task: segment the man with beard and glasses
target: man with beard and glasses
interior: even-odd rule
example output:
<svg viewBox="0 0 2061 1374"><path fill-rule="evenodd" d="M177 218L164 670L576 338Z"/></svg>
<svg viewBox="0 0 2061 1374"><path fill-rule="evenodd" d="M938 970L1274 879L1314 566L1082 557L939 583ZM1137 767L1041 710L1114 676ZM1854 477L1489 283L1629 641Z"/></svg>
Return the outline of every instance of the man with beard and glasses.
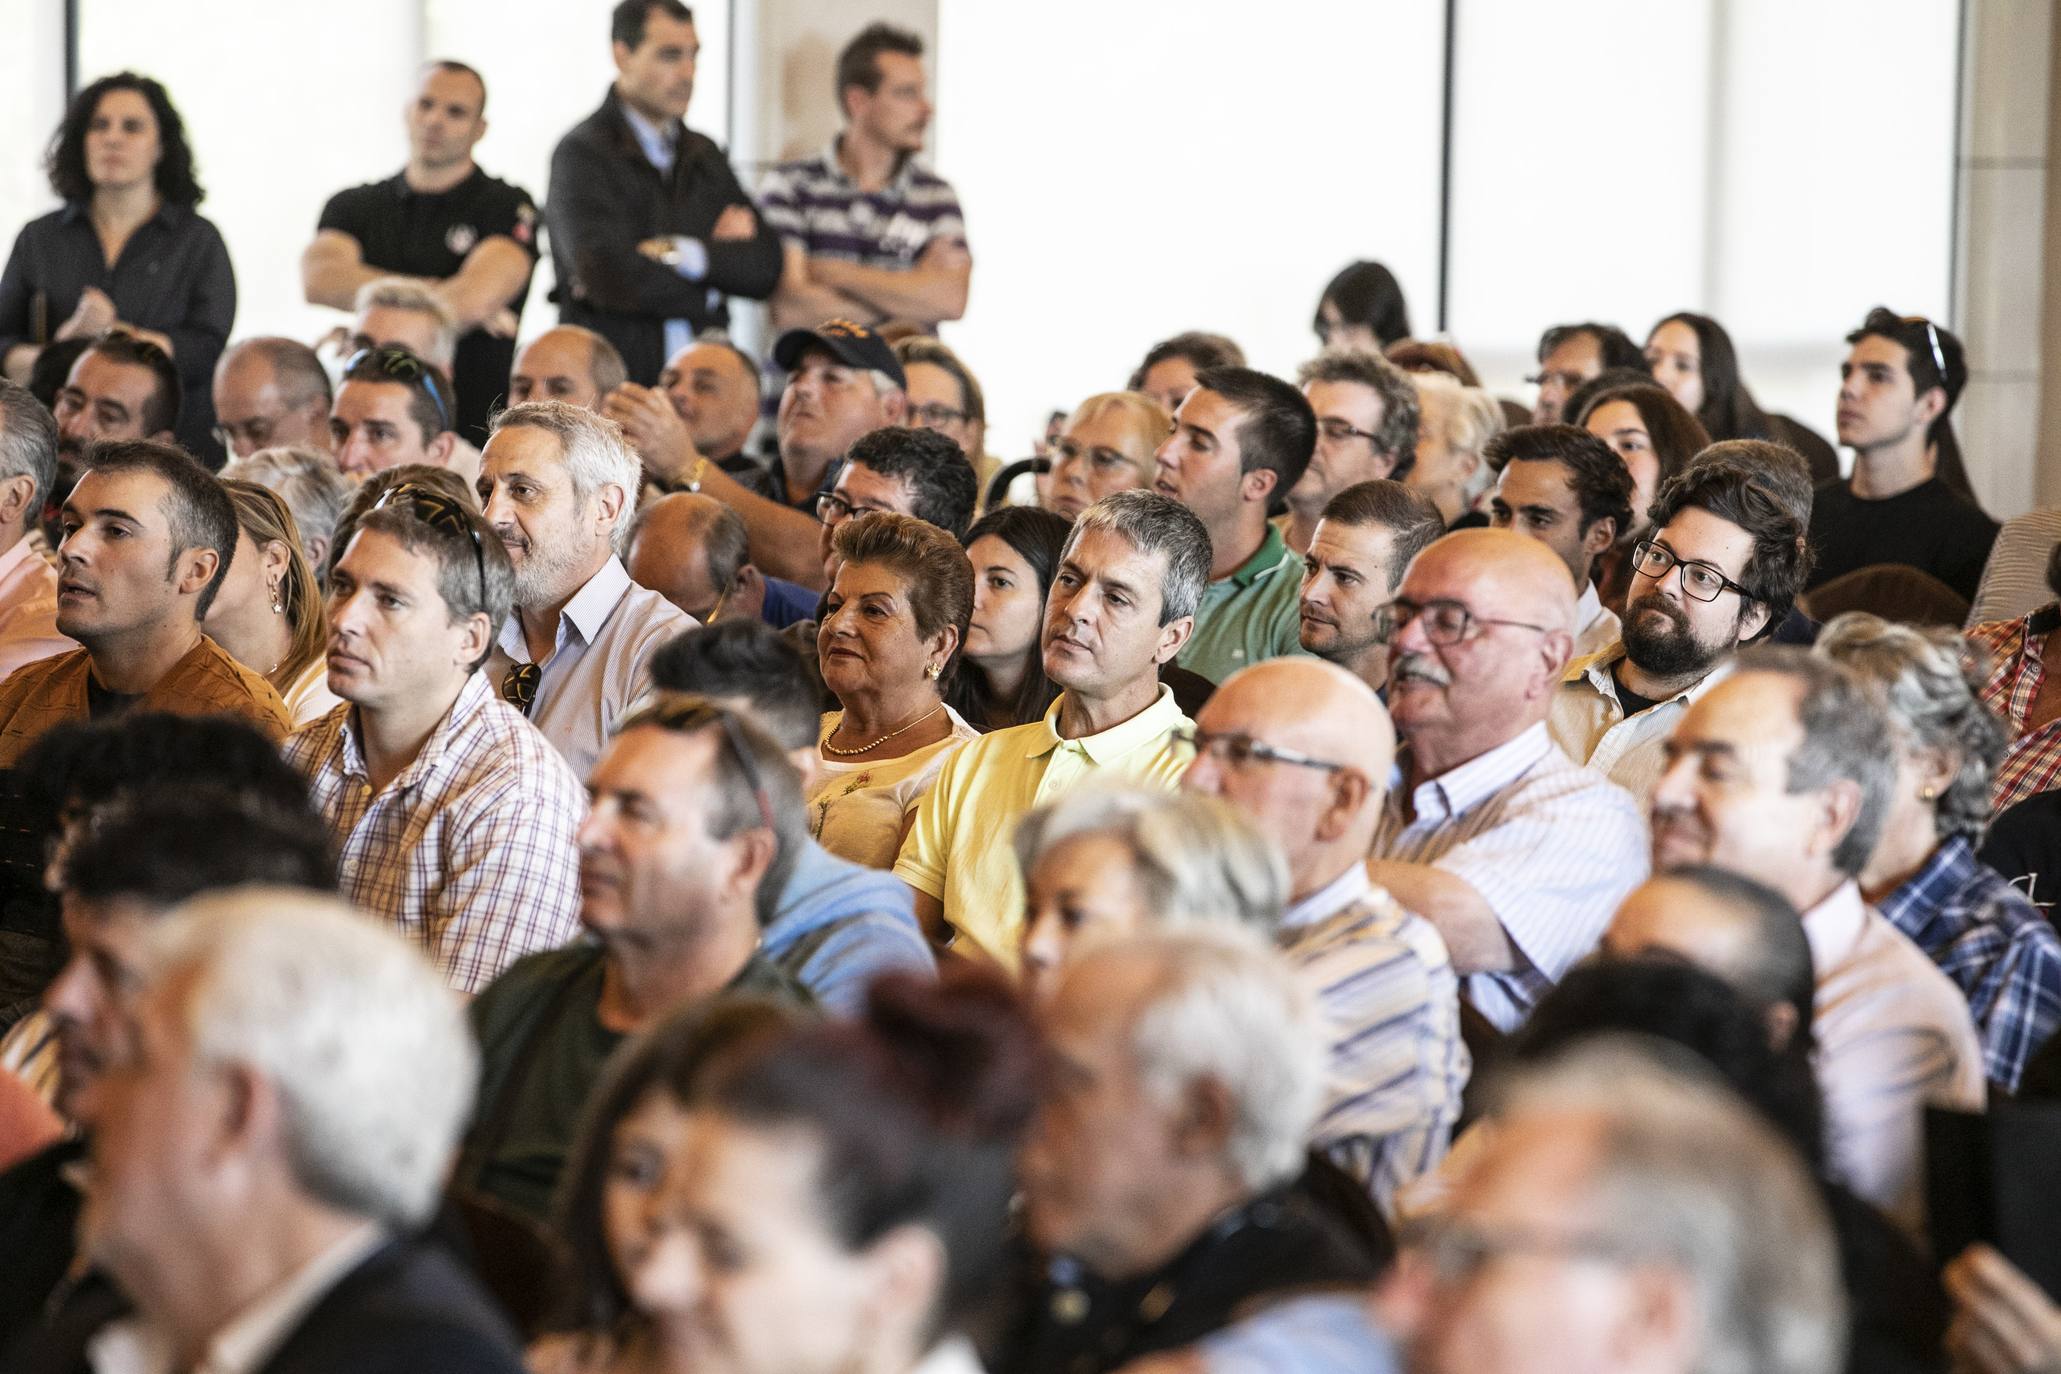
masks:
<svg viewBox="0 0 2061 1374"><path fill-rule="evenodd" d="M639 481L639 464L614 423L567 401L521 403L497 415L483 458L478 488L486 521L500 538L514 568L514 614L501 627L485 672L503 700L522 711L567 760L577 777L586 778L615 727L647 690L649 661L662 644L695 623L657 592L633 584L622 560Z"/></svg>
<svg viewBox="0 0 2061 1374"><path fill-rule="evenodd" d="M1804 582L1810 559L1803 526L1768 473L1775 458L1758 451L1775 447L1758 441L1734 441L1712 446L1663 487L1653 509L1649 536L1634 548L1632 580L1618 643L1574 664L1553 699L1547 727L1559 747L1643 799L1650 794L1664 767L1664 741L1692 704L1729 673L1739 646L1761 639L1783 622Z"/></svg>

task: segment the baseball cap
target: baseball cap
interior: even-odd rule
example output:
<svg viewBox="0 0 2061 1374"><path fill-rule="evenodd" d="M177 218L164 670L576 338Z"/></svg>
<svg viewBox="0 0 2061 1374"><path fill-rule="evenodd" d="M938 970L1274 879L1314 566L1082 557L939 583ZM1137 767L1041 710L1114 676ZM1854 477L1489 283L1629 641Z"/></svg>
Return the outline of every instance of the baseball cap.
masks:
<svg viewBox="0 0 2061 1374"><path fill-rule="evenodd" d="M811 347L821 347L847 366L886 373L900 387L906 388L906 375L892 349L880 335L866 326L841 318L833 318L813 329L793 329L780 336L771 352L775 363L783 369L792 370L805 350Z"/></svg>

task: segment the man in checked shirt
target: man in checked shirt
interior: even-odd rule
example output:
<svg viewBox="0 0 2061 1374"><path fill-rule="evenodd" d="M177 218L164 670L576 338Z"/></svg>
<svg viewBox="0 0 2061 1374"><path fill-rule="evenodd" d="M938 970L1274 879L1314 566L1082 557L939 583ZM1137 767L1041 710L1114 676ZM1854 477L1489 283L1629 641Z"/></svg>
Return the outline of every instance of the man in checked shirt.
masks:
<svg viewBox="0 0 2061 1374"><path fill-rule="evenodd" d="M479 672L512 605L514 575L500 540L475 511L429 488L404 482L391 490L358 526L330 574L328 683L345 704L288 739L285 756L308 777L313 803L329 824L339 852L342 894L419 942L453 989L471 995L524 954L565 945L579 933L578 857L574 834L587 809L582 785L556 749Z"/></svg>

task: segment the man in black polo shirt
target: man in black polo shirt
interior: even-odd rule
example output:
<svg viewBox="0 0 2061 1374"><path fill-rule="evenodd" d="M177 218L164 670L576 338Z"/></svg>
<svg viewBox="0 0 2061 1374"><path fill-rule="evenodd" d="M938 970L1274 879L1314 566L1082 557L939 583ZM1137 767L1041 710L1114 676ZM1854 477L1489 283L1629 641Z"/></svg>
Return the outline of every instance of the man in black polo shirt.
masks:
<svg viewBox="0 0 2061 1374"><path fill-rule="evenodd" d="M649 388L666 362L705 328L728 322L726 296L766 299L778 283L783 262L779 237L761 218L718 144L684 126L700 48L691 12L678 0L621 0L612 13L611 36L617 79L598 109L565 135L553 152L547 204L561 323L585 325L608 338L624 357L630 379Z"/></svg>
<svg viewBox="0 0 2061 1374"><path fill-rule="evenodd" d="M405 118L411 152L405 169L389 179L344 190L329 199L301 265L308 302L351 311L360 286L395 274L422 278L450 310L462 330L454 367L458 432L472 445L485 442L487 415L507 389L520 313L536 257L536 211L528 193L479 169L471 152L486 131L484 82L477 72L460 62L430 63Z"/></svg>

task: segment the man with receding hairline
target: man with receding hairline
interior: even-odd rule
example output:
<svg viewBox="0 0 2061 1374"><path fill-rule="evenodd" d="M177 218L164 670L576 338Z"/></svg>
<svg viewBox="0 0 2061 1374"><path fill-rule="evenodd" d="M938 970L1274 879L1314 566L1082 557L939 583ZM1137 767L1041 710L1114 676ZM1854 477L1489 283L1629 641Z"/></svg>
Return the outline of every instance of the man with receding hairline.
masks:
<svg viewBox="0 0 2061 1374"><path fill-rule="evenodd" d="M560 325L544 332L525 346L517 356L509 381L507 395L509 406L544 400L562 401L598 412L605 397L628 378L621 356L612 343L593 331L577 325Z"/></svg>
<svg viewBox="0 0 2061 1374"><path fill-rule="evenodd" d="M1306 652L1341 666L1378 692L1387 684L1386 638L1376 628L1377 613L1390 601L1411 560L1444 533L1444 523L1435 505L1397 480L1381 479L1348 486L1326 502L1304 553L1299 606L1299 643Z"/></svg>
<svg viewBox="0 0 2061 1374"><path fill-rule="evenodd" d="M333 394L329 379L315 350L293 339L259 336L231 345L218 362L213 378L213 398L217 424L216 432L233 458L245 458L262 448L300 446L330 450L329 417Z"/></svg>
<svg viewBox="0 0 2061 1374"><path fill-rule="evenodd" d="M1326 1014L1330 1060L1330 1091L1312 1140L1388 1207L1398 1190L1439 1162L1459 1112L1470 1059L1460 1038L1457 983L1443 940L1424 918L1409 914L1371 881L1364 861L1379 822L1395 751L1394 732L1380 701L1362 681L1332 664L1299 658L1274 660L1237 672L1215 692L1196 718L1197 754L1183 778L1184 788L1220 797L1245 814L1282 852L1289 871L1291 899L1276 940Z"/></svg>
<svg viewBox="0 0 2061 1374"><path fill-rule="evenodd" d="M1402 785L1391 794L1369 866L1374 880L1439 928L1471 1004L1498 1029L1512 1031L1565 970L1594 947L1618 902L1648 871L1645 827L1632 796L1592 771L1572 763L1548 737L1544 721L1572 649L1577 593L1564 561L1542 543L1511 531L1475 529L1448 534L1417 556L1383 618L1389 645L1388 707L1403 740Z"/></svg>

